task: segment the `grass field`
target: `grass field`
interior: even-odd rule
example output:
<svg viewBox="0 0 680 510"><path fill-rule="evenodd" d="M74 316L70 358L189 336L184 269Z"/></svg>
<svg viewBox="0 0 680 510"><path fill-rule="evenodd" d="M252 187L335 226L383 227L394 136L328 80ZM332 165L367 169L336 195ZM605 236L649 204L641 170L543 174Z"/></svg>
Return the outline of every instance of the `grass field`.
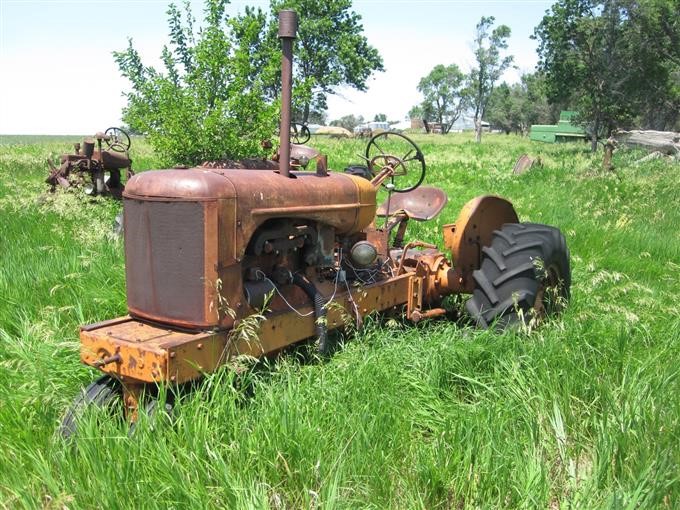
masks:
<svg viewBox="0 0 680 510"><path fill-rule="evenodd" d="M615 153L616 173L602 173L601 154L592 156L584 145L541 145L520 138L489 134L479 146L468 135L416 136L428 161L428 183L445 188L451 201L436 220L411 227L411 236L439 243L441 225L454 220L462 205L477 194L496 193L513 200L522 220L554 224L563 230L572 253L572 302L566 314L535 331L499 334L477 331L464 324L431 320L416 327L392 321L372 321L328 361L314 360L303 347L254 366L238 376L226 369L208 377L202 388L180 400L172 422L142 419L132 438L123 423L89 420L73 445L54 437L59 419L79 389L97 376L94 370L79 365L77 326L126 314L123 245L109 231L120 205L106 200L85 200L73 193L45 194L46 156L68 151L72 140L7 137L0 138L0 507L7 508L499 508L680 508L680 165L658 160L635 166L641 154L626 150ZM312 140L329 155L331 169L359 163L364 141ZM544 166L520 176L512 175L513 164L523 152L542 157ZM158 162L146 144L137 140L132 155L137 170L153 168Z"/></svg>

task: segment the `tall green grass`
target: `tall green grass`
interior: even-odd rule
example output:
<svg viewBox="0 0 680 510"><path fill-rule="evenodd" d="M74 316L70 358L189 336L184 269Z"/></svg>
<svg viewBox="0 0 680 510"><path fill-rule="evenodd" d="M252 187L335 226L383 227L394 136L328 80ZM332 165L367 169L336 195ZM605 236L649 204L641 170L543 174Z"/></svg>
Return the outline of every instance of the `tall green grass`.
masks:
<svg viewBox="0 0 680 510"><path fill-rule="evenodd" d="M96 372L78 364L78 325L125 314L123 245L109 233L120 204L104 200L92 201L73 192L44 193L45 157L68 150L67 142L18 140L0 145L0 506L8 508L181 508L185 507L256 508L680 508L680 238L679 165L657 160L636 167L640 154L628 150L615 153L616 173L601 172L601 155L591 155L583 145L542 145L511 136L489 135L477 146L468 135L416 136L428 163L427 183L443 187L451 200L440 216L431 222L409 225L410 235L431 242L440 242L442 224L454 221L463 204L480 193L502 194L514 202L522 220L553 224L564 230L572 255L573 284L571 305L563 316L530 333L491 334L441 320L412 326L396 321L371 321L330 360L318 361L302 346L278 358L253 364L246 372L218 371L193 393L180 395L172 421L143 419L130 438L124 424L91 416L74 444L66 445L53 434L60 417L77 391L96 377ZM310 142L328 153L331 169L361 162L365 142L316 138ZM543 166L517 177L510 170L521 153L542 157ZM132 156L139 171L157 166L149 147L139 141Z"/></svg>

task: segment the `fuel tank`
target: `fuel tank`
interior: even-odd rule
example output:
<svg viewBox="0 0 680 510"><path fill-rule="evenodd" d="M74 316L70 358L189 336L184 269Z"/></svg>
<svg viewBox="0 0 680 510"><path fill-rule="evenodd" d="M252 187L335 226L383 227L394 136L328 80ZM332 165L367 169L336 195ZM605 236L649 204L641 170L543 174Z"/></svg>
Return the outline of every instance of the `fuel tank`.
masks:
<svg viewBox="0 0 680 510"><path fill-rule="evenodd" d="M376 189L364 178L337 173L322 176L309 172L292 172L289 178L269 170L243 170L194 168L183 170L165 170L142 172L128 181L124 194L124 222L128 311L132 316L177 327L200 329L231 326L235 320L252 312L244 301L241 263L252 234L267 220L278 218L304 219L332 226L337 234L344 235L359 232L370 224L376 213Z"/></svg>

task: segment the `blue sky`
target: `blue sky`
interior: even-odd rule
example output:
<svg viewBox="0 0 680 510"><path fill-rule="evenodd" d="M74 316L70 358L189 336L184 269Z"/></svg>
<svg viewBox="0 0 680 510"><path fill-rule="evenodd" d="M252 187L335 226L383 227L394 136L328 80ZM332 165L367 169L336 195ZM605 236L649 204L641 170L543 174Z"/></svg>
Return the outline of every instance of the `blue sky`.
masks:
<svg viewBox="0 0 680 510"><path fill-rule="evenodd" d="M169 0L141 0L0 0L0 134L89 134L120 122L120 112L126 101L121 93L129 88L127 82L121 78L111 55L111 51L124 49L130 36L146 64L156 64L168 32L165 13ZM390 120L401 120L420 98L416 88L418 81L436 65L456 63L466 72L473 63L471 44L475 25L483 15L495 17L497 23L507 24L513 30L508 51L514 55L518 70L509 70L504 79L516 81L520 73L533 70L537 60L535 51L536 45L529 37L552 2L535 0L460 1L452 0L354 0L354 10L362 15L367 40L383 55L386 70L369 79L369 90L363 94L346 88L329 99L329 119L352 113L370 118L377 113L386 113ZM231 11L235 13L248 4L267 8L268 0L232 1ZM199 18L202 8L202 1L191 1L194 12Z"/></svg>

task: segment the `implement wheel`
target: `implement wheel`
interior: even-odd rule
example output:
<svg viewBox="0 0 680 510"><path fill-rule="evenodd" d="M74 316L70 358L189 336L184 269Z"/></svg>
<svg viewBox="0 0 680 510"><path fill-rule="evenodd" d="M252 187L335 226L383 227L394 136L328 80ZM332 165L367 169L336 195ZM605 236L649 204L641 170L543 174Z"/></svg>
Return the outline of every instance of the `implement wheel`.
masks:
<svg viewBox="0 0 680 510"><path fill-rule="evenodd" d="M557 228L540 224L525 223L521 224L506 224L499 230L494 231L491 245L482 248L481 268L473 272L475 289L465 308L479 328L487 328L492 326L499 330L522 323L529 325L561 312L569 300L571 279L569 253L564 236Z"/></svg>

